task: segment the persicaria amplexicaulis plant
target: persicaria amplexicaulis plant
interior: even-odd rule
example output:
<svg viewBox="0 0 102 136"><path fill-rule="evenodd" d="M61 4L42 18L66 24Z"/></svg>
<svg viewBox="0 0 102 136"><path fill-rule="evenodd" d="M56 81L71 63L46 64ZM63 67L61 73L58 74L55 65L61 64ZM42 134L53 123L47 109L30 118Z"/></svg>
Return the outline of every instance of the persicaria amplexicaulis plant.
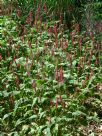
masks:
<svg viewBox="0 0 102 136"><path fill-rule="evenodd" d="M101 79L101 44L98 40L95 33L91 34L89 29L87 35L81 31L79 24L75 24L74 28L72 28L72 32L70 33L71 30L64 30L67 28L63 28L64 24L60 24L65 20L59 20L57 24L53 19L53 15L51 18L51 23L49 19L43 22L43 18L40 14L42 9L47 15L47 5L46 1L41 8L40 2L37 6L36 15L32 17L33 12L29 12L27 21L26 26L18 26L19 30L15 29L15 24L10 23L9 33L5 34L2 34L3 39L1 40L4 45L0 45L0 90L1 88L0 97L0 130L8 135L13 131L19 135L60 135L58 134L64 135L68 134L75 135L80 132L79 128L83 128L83 124L87 123L90 128L90 122L99 118L98 109L100 109L101 101L100 97ZM91 100L92 97L92 108L89 104L87 107L84 103ZM5 26L2 31L9 28L7 23L7 27ZM33 17L36 19L33 22ZM83 116L82 120L79 119ZM19 33L23 31L21 35ZM93 111L96 111L95 115ZM32 26L30 25L32 21ZM98 107L95 109L93 108Z"/></svg>

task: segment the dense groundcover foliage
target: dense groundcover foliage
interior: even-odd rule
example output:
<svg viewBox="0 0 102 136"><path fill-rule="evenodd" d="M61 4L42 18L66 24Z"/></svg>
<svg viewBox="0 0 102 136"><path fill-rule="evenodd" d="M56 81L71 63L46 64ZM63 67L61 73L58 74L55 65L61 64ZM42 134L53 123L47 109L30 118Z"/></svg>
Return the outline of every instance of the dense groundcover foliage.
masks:
<svg viewBox="0 0 102 136"><path fill-rule="evenodd" d="M5 5L11 5L6 8L10 12L9 17L6 15L0 17L0 136L101 136L102 132L102 25L101 21L102 15L101 10L102 4L100 0L88 1L88 3L83 0L46 0L21 0L13 1L4 0ZM7 14L6 9L4 14Z"/></svg>
<svg viewBox="0 0 102 136"><path fill-rule="evenodd" d="M70 34L68 30L64 30L62 25L60 25L60 22L49 22L45 23L38 22L31 28L25 28L25 35L19 37L19 30L17 25L14 21L9 18L5 16L0 19L1 26L0 31L1 38L0 41L0 130L1 136L8 135L13 136L23 136L25 135L30 136L34 135L37 136L44 136L42 135L51 136L55 136L59 135L63 136L88 135L89 133L83 128L91 126L89 125L93 123L97 125L100 123L102 115L102 69L101 65L102 65L101 45L95 38L94 34L87 35L84 31L83 33L79 32L78 25L73 26L73 30Z"/></svg>

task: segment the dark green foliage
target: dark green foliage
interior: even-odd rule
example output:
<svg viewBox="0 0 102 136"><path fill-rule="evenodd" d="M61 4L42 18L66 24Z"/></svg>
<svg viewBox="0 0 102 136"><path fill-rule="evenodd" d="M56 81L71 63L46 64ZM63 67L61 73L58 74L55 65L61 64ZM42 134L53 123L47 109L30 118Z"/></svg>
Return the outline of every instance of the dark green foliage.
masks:
<svg viewBox="0 0 102 136"><path fill-rule="evenodd" d="M90 0L92 1L84 0L16 0L18 1L12 0L11 2L7 0L4 0L7 9L7 5L9 5L9 2L13 7L13 9L14 13L17 13L17 10L20 10L21 14L20 19L16 16L16 14L13 14L13 18L21 22L18 22L22 24L22 25L26 25L26 20L30 13L31 11L32 13L32 23L30 24L33 24L35 19L39 20L46 21L50 19L59 20L60 18L65 25L69 28L71 28L72 24L73 21L78 23L82 26L83 26L87 25L85 23L89 15L90 17L91 18L87 20L91 22L93 25L96 20L101 21L102 17L102 4L101 0L95 1L97 0ZM92 25L91 27L93 27ZM92 13L89 13L90 12ZM92 21L93 20L93 23Z"/></svg>

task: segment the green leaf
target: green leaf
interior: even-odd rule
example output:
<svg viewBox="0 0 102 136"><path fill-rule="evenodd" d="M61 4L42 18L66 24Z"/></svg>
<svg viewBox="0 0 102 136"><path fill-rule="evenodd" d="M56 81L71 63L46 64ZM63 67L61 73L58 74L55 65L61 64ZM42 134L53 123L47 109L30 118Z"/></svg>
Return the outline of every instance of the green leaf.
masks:
<svg viewBox="0 0 102 136"><path fill-rule="evenodd" d="M37 118L39 116L35 115L33 115L29 117L29 120L32 120Z"/></svg>
<svg viewBox="0 0 102 136"><path fill-rule="evenodd" d="M69 72L68 74L64 74L64 77L67 79L69 79L71 76Z"/></svg>
<svg viewBox="0 0 102 136"><path fill-rule="evenodd" d="M33 99L32 107L37 103L38 99L37 97Z"/></svg>
<svg viewBox="0 0 102 136"><path fill-rule="evenodd" d="M38 114L40 114L40 120L41 118L46 116L46 112L45 111Z"/></svg>
<svg viewBox="0 0 102 136"><path fill-rule="evenodd" d="M74 67L75 65L76 67L77 62L75 59L72 63Z"/></svg>
<svg viewBox="0 0 102 136"><path fill-rule="evenodd" d="M71 114L74 116L79 116L84 114L84 113L80 111L76 111Z"/></svg>
<svg viewBox="0 0 102 136"><path fill-rule="evenodd" d="M58 134L58 126L60 125L56 124L55 125L55 126L53 130L54 130L54 135L57 136Z"/></svg>
<svg viewBox="0 0 102 136"><path fill-rule="evenodd" d="M44 131L45 136L51 136L51 133L50 128L46 128Z"/></svg>
<svg viewBox="0 0 102 136"><path fill-rule="evenodd" d="M28 125L23 125L22 127L22 131L27 131L29 127Z"/></svg>
<svg viewBox="0 0 102 136"><path fill-rule="evenodd" d="M10 115L10 113L4 115L3 120L7 119Z"/></svg>
<svg viewBox="0 0 102 136"><path fill-rule="evenodd" d="M25 122L20 119L18 119L15 125L15 127L16 127L23 123L23 122Z"/></svg>

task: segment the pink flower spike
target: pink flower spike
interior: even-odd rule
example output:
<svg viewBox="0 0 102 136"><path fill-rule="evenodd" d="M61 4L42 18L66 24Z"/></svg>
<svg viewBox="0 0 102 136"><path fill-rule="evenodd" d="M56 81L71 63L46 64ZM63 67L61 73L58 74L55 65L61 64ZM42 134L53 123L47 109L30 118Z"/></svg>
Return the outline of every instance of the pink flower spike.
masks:
<svg viewBox="0 0 102 136"><path fill-rule="evenodd" d="M68 45L67 41L64 41L63 44L63 49L67 49Z"/></svg>
<svg viewBox="0 0 102 136"><path fill-rule="evenodd" d="M56 108L58 108L58 97L56 100Z"/></svg>
<svg viewBox="0 0 102 136"><path fill-rule="evenodd" d="M62 68L61 66L60 73L60 82L62 82L63 84L64 80L64 73Z"/></svg>
<svg viewBox="0 0 102 136"><path fill-rule="evenodd" d="M2 59L2 55L0 53L0 62Z"/></svg>
<svg viewBox="0 0 102 136"><path fill-rule="evenodd" d="M14 56L14 61L16 61L16 56Z"/></svg>
<svg viewBox="0 0 102 136"><path fill-rule="evenodd" d="M60 94L59 98L61 103L62 103L62 96Z"/></svg>

